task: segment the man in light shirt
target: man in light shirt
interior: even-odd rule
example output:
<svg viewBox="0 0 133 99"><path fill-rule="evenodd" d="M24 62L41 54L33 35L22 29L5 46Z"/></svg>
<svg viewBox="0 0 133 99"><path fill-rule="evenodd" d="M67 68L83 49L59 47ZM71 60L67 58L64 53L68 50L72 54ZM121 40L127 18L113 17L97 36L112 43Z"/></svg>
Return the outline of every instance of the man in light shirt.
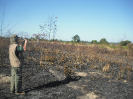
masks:
<svg viewBox="0 0 133 99"><path fill-rule="evenodd" d="M22 92L22 68L24 64L24 59L23 52L26 51L27 41L28 40L24 39L24 43L23 47L22 45L19 45L19 37L15 34L11 36L10 39L9 53L9 57L11 68L11 89L10 87L11 93L14 93L18 95L21 94L25 94L25 92Z"/></svg>

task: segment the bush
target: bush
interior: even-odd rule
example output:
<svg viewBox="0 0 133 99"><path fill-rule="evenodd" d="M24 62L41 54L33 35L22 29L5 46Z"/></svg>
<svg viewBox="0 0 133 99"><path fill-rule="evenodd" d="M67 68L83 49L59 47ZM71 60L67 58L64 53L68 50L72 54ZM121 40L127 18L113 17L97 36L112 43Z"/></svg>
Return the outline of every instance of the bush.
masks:
<svg viewBox="0 0 133 99"><path fill-rule="evenodd" d="M121 41L119 44L119 45L124 46L126 46L130 43L132 42L128 40L124 41Z"/></svg>
<svg viewBox="0 0 133 99"><path fill-rule="evenodd" d="M102 44L109 44L107 40L104 38L102 38L99 43Z"/></svg>
<svg viewBox="0 0 133 99"><path fill-rule="evenodd" d="M130 49L128 50L132 50L133 52L133 44L130 43L126 46Z"/></svg>
<svg viewBox="0 0 133 99"><path fill-rule="evenodd" d="M72 44L76 44L78 43L72 40L69 42Z"/></svg>
<svg viewBox="0 0 133 99"><path fill-rule="evenodd" d="M97 40L92 40L91 44L98 44Z"/></svg>

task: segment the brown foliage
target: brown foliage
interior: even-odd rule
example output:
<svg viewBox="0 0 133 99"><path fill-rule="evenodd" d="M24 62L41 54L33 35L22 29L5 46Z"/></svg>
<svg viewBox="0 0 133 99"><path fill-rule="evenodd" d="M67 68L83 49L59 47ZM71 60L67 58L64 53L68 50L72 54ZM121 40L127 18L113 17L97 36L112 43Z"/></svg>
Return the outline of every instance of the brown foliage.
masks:
<svg viewBox="0 0 133 99"><path fill-rule="evenodd" d="M109 50L106 48L101 48L97 45L91 46L85 45L81 45L65 44L57 42L39 42L39 44L35 44L37 43L33 41L28 41L27 51L32 51L32 52L36 51L40 52L41 56L37 58L39 58L40 59L38 63L45 61L44 64L47 65L59 65L64 66L64 72L66 76L71 76L71 74L73 71L72 67L73 68L74 67L78 69L80 66L80 71L83 65L87 65L91 67L89 68L95 69L102 70L102 71L110 73L110 71L112 67L113 64L116 64L118 67L120 71L119 70L118 77L119 79L122 78L123 74L127 68L128 74L128 79L130 74L130 73L132 70L132 66L131 64L127 65L127 63L129 63L133 61L132 48L133 45L132 44L128 44L129 51L127 50L121 49L123 48ZM3 65L2 60L5 58L3 53L5 52L7 54L5 54L7 57L8 53L9 40L0 38L1 43L0 44L0 65ZM126 66L125 68L121 67L121 65L125 65ZM30 60L28 61L33 60L33 58L29 59ZM94 64L96 64L99 63L99 66ZM49 62L48 63L48 64L45 63Z"/></svg>

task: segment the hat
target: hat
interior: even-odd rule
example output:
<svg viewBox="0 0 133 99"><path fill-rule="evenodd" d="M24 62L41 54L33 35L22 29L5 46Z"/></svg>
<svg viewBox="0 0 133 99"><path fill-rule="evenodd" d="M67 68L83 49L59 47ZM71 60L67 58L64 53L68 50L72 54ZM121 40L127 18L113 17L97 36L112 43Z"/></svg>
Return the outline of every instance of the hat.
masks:
<svg viewBox="0 0 133 99"><path fill-rule="evenodd" d="M11 36L12 40L14 37L14 39L21 38L19 37L15 34Z"/></svg>
<svg viewBox="0 0 133 99"><path fill-rule="evenodd" d="M17 40L19 38L21 37L19 37L15 34L10 37L10 42L11 44L15 44L18 43Z"/></svg>

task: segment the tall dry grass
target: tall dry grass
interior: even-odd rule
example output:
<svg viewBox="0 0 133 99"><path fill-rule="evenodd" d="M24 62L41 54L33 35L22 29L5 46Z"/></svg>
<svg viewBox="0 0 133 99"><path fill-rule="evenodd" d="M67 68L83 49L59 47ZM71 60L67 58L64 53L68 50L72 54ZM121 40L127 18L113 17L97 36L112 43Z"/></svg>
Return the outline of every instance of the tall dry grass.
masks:
<svg viewBox="0 0 133 99"><path fill-rule="evenodd" d="M87 46L89 45L81 45L67 44L56 42L39 42L39 44L38 44L34 41L28 41L28 43L27 50L30 52L38 52L41 54L40 57L37 57L35 58L39 58L37 63L40 63L40 67L45 67L51 65L55 65L55 66L59 65L63 67L64 69L64 74L68 77L70 77L73 73L71 72L74 72L73 69L74 68L78 69L82 71L83 68L82 67L86 65L87 66L91 68L89 69L95 69L103 71L104 73L108 75L108 74L112 76L112 77L117 75L118 80L119 79L123 79L126 72L126 79L129 80L131 76L131 73L133 69L133 63L132 65L133 59L133 49L131 46L133 45L128 45L129 49L130 50L127 50L123 49L120 45L118 49L113 48L110 50L107 48L102 48L98 46L100 45ZM0 42L2 42L0 46L0 59L1 63L0 64L3 65L2 61L4 53L3 55L4 50L5 52L6 54L4 55L8 55L8 53L9 40L0 39ZM33 58L29 58L29 62L30 60L37 60ZM6 52L5 49L7 50Z"/></svg>

